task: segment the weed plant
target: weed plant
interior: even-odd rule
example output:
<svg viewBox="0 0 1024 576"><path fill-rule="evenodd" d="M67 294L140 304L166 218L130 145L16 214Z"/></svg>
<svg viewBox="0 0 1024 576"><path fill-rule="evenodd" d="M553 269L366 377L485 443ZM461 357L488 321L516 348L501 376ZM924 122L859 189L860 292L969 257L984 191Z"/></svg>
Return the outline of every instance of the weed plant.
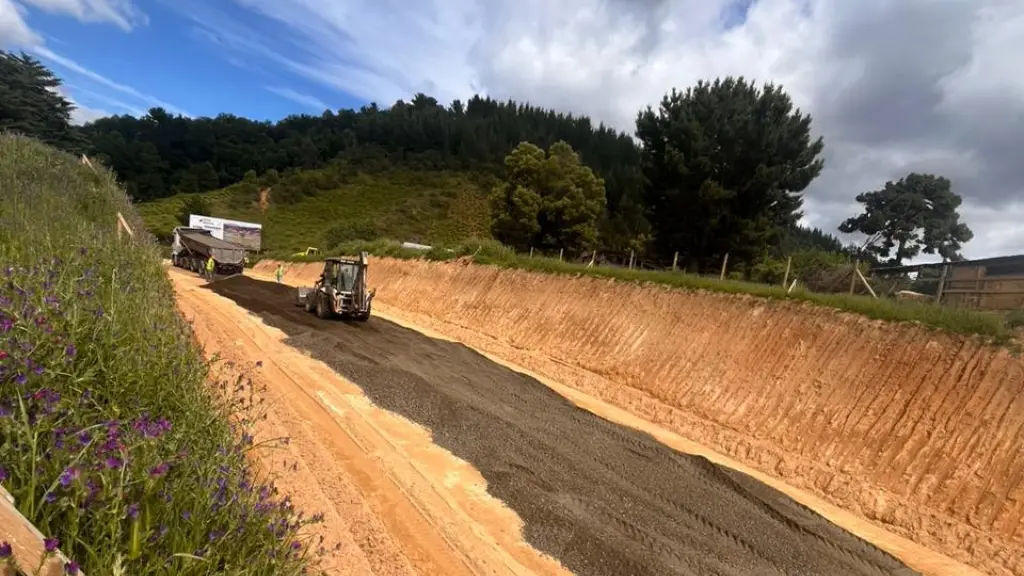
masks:
<svg viewBox="0 0 1024 576"><path fill-rule="evenodd" d="M16 507L47 537L46 549L51 555L58 547L70 560L67 573L153 575L232 574L298 574L304 569L313 546L302 537L306 520L250 467L251 427L260 410L244 392L247 382L221 383L221 390L207 385L208 367L193 341L190 328L178 314L157 247L142 235L142 226L109 173L94 174L71 157L29 139L0 135L0 483L15 499ZM135 241L117 238L116 213L121 212L137 232ZM10 545L0 541L0 562L11 562Z"/></svg>

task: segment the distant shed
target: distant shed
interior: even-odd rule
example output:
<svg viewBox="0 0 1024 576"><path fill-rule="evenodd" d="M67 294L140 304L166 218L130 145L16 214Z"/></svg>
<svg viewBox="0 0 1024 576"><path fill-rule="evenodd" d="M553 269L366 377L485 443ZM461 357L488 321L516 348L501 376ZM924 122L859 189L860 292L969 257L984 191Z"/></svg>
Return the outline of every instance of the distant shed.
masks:
<svg viewBox="0 0 1024 576"><path fill-rule="evenodd" d="M935 263L876 269L872 272L883 274L899 274L946 267L945 280L941 288L941 302L946 305L964 308L998 311L1024 309L1024 254L957 262Z"/></svg>

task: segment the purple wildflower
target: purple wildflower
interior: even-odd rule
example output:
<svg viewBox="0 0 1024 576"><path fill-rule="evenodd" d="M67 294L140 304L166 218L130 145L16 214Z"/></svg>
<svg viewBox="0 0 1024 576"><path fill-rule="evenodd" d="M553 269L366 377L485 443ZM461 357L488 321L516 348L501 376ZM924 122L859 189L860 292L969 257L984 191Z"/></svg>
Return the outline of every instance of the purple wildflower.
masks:
<svg viewBox="0 0 1024 576"><path fill-rule="evenodd" d="M57 495L52 492L48 492L44 495L43 499L45 503L50 504L54 503L57 499Z"/></svg>
<svg viewBox="0 0 1024 576"><path fill-rule="evenodd" d="M12 555L12 547L10 543L6 541L2 541L4 542L0 542L0 559L9 559Z"/></svg>
<svg viewBox="0 0 1024 576"><path fill-rule="evenodd" d="M192 517L192 513L187 510L182 512L182 518L187 521L191 519Z"/></svg>
<svg viewBox="0 0 1024 576"><path fill-rule="evenodd" d="M65 566L65 574L72 576L75 576L79 574L80 568L78 563L74 561L69 561Z"/></svg>
<svg viewBox="0 0 1024 576"><path fill-rule="evenodd" d="M65 348L65 356L67 361L70 361L75 358L77 354L77 350L74 344L68 344Z"/></svg>
<svg viewBox="0 0 1024 576"><path fill-rule="evenodd" d="M127 517L134 520L138 515L139 508L138 504L134 503L128 506L127 513Z"/></svg>
<svg viewBox="0 0 1024 576"><path fill-rule="evenodd" d="M59 483L65 488L69 487L79 476L80 472L77 467L71 466L64 470L64 472L60 475L59 479Z"/></svg>
<svg viewBox="0 0 1024 576"><path fill-rule="evenodd" d="M121 459L115 456L109 456L105 461L105 466L109 469L113 469L121 467L123 463Z"/></svg>
<svg viewBox="0 0 1024 576"><path fill-rule="evenodd" d="M154 478L160 477L164 475L168 472L170 466L168 462L163 462L154 467L150 471L150 476Z"/></svg>
<svg viewBox="0 0 1024 576"><path fill-rule="evenodd" d="M25 385L27 381L27 377L23 374L19 373L15 376L15 382L19 385Z"/></svg>
<svg viewBox="0 0 1024 576"><path fill-rule="evenodd" d="M6 469L2 466L0 466L0 482L2 482L6 481L9 477L9 475Z"/></svg>
<svg viewBox="0 0 1024 576"><path fill-rule="evenodd" d="M299 550L301 547L301 543L298 541L292 541L290 547L294 550Z"/></svg>
<svg viewBox="0 0 1024 576"><path fill-rule="evenodd" d="M44 548L47 554L51 554L56 551L59 545L59 539L55 538L44 538Z"/></svg>

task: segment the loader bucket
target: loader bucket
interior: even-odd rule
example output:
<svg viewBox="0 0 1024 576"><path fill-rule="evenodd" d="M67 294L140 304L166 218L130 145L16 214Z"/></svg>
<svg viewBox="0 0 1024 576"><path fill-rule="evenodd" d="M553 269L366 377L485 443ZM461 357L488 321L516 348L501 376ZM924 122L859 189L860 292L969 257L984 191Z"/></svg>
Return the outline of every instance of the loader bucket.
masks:
<svg viewBox="0 0 1024 576"><path fill-rule="evenodd" d="M298 287L296 290L296 298L295 305L301 306L305 305L308 294L314 290L312 288L304 287Z"/></svg>

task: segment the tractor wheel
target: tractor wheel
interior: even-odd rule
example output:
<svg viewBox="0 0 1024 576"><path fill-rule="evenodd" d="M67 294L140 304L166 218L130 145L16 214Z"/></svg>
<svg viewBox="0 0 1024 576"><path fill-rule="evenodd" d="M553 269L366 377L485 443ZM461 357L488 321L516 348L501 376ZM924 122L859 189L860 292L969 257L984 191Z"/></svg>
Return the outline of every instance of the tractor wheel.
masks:
<svg viewBox="0 0 1024 576"><path fill-rule="evenodd" d="M315 301L318 296L317 292L310 292L306 297L304 304L305 311L311 313L315 310L316 306Z"/></svg>
<svg viewBox="0 0 1024 576"><path fill-rule="evenodd" d="M331 313L327 307L326 297L320 294L317 299L316 308L316 312L318 317L322 319L327 319Z"/></svg>

